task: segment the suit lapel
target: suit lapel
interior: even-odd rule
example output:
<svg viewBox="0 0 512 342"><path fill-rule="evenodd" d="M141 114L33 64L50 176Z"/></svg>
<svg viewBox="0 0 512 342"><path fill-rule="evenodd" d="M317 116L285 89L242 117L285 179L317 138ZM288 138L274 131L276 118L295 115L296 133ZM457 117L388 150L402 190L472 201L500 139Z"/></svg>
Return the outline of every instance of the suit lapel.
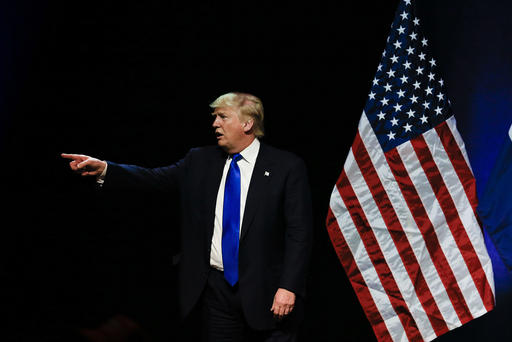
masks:
<svg viewBox="0 0 512 342"><path fill-rule="evenodd" d="M272 163L270 159L268 150L265 144L261 143L258 155L251 178L250 184L246 200L244 215L241 229L241 235L240 240L242 240L246 235L251 226L253 220L263 196L267 190L267 189L271 175Z"/></svg>
<svg viewBox="0 0 512 342"><path fill-rule="evenodd" d="M204 172L208 173L207 178L206 176L207 181L205 185L205 194L207 207L206 208L207 212L205 226L207 227L206 232L206 241L211 241L213 233L215 214L216 202L223 171L227 156L220 148L217 148L214 154L210 164L205 166Z"/></svg>

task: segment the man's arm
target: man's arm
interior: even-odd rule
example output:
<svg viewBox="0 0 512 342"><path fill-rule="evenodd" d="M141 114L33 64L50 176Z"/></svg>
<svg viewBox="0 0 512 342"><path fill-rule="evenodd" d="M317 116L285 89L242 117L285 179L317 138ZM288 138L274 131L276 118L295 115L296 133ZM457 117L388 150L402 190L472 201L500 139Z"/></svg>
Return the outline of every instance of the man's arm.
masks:
<svg viewBox="0 0 512 342"><path fill-rule="evenodd" d="M69 154L63 153L60 155L64 158L71 160L69 164L71 169L75 172L80 174L83 176L100 176L103 172L107 166L107 162L86 155L76 154Z"/></svg>

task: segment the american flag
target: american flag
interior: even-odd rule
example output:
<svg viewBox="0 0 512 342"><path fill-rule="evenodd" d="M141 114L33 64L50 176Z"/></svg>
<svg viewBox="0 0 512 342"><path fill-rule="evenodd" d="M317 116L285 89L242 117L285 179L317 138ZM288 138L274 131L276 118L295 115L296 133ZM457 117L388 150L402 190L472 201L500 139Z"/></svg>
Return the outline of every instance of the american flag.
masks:
<svg viewBox="0 0 512 342"><path fill-rule="evenodd" d="M493 309L495 301L492 265L486 248L476 211L477 202L474 176L446 94L444 81L439 75L437 62L429 53L429 41L423 34L411 0L402 0L399 4L387 43L358 126L358 131L345 162L343 170L332 192L326 224L332 243L379 341L429 341Z"/></svg>

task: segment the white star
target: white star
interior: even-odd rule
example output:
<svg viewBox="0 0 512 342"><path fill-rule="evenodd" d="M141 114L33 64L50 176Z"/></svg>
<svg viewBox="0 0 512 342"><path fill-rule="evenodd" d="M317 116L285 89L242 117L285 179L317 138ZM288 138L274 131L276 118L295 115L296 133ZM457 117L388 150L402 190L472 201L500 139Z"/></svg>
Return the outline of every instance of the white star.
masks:
<svg viewBox="0 0 512 342"><path fill-rule="evenodd" d="M429 104L426 100L422 105L423 105L425 109L428 109L430 104L430 102Z"/></svg>
<svg viewBox="0 0 512 342"><path fill-rule="evenodd" d="M400 79L402 81L402 85L404 83L407 83L408 77L407 78L404 74Z"/></svg>
<svg viewBox="0 0 512 342"><path fill-rule="evenodd" d="M405 129L405 132L410 132L412 127L408 122L405 126L402 127Z"/></svg>
<svg viewBox="0 0 512 342"><path fill-rule="evenodd" d="M431 95L432 93L433 88L428 87L425 89L426 95Z"/></svg>
<svg viewBox="0 0 512 342"><path fill-rule="evenodd" d="M379 101L382 103L382 106L387 105L388 105L388 101L390 101L384 97L382 100Z"/></svg>
<svg viewBox="0 0 512 342"><path fill-rule="evenodd" d="M399 98L403 97L405 94L405 92L404 91L400 89L397 93L398 97Z"/></svg>
<svg viewBox="0 0 512 342"><path fill-rule="evenodd" d="M402 105L400 105L397 103L393 106L395 110L395 112L397 112L401 111L401 109Z"/></svg>
<svg viewBox="0 0 512 342"><path fill-rule="evenodd" d="M425 46L429 45L428 44L427 45L428 41L425 37L422 41L422 45Z"/></svg>
<svg viewBox="0 0 512 342"><path fill-rule="evenodd" d="M394 77L395 75L395 71L391 69L387 72L389 78Z"/></svg>
<svg viewBox="0 0 512 342"><path fill-rule="evenodd" d="M414 53L414 48L410 47L407 49L407 51L409 55Z"/></svg>
<svg viewBox="0 0 512 342"><path fill-rule="evenodd" d="M417 103L417 101L418 97L416 97L413 93L413 96L409 99L413 102L411 103Z"/></svg>
<svg viewBox="0 0 512 342"><path fill-rule="evenodd" d="M373 100L375 99L375 95L377 95L372 91L371 93L370 91L369 98Z"/></svg>
<svg viewBox="0 0 512 342"><path fill-rule="evenodd" d="M416 88L415 89L421 88L420 87L421 83L417 81L412 85Z"/></svg>
<svg viewBox="0 0 512 342"><path fill-rule="evenodd" d="M379 117L379 120L383 120L385 117L385 112L384 114L381 110L379 114L376 115Z"/></svg>
<svg viewBox="0 0 512 342"><path fill-rule="evenodd" d="M418 55L420 59L421 60L425 60L425 56L426 56L422 51L422 53Z"/></svg>
<svg viewBox="0 0 512 342"><path fill-rule="evenodd" d="M390 140L394 140L395 138L395 133L394 133L390 131L387 135L389 139Z"/></svg>
<svg viewBox="0 0 512 342"><path fill-rule="evenodd" d="M409 35L411 38L411 40L416 40L417 38L417 34L414 32Z"/></svg>
<svg viewBox="0 0 512 342"><path fill-rule="evenodd" d="M417 18L416 17L413 21L415 26L419 25L419 19Z"/></svg>
<svg viewBox="0 0 512 342"><path fill-rule="evenodd" d="M436 62L435 59L432 58L429 62L431 65L431 67L436 66Z"/></svg>
<svg viewBox="0 0 512 342"><path fill-rule="evenodd" d="M429 73L428 77L430 81L433 81L435 78L435 74L431 73Z"/></svg>
<svg viewBox="0 0 512 342"><path fill-rule="evenodd" d="M419 119L423 122L421 123L426 123L428 118L424 115Z"/></svg>
<svg viewBox="0 0 512 342"><path fill-rule="evenodd" d="M377 69L378 71L382 71L382 66L383 65L379 64Z"/></svg>
<svg viewBox="0 0 512 342"><path fill-rule="evenodd" d="M394 126L398 125L398 119L394 118L391 120L390 121L393 127Z"/></svg>
<svg viewBox="0 0 512 342"><path fill-rule="evenodd" d="M439 93L437 96L440 102L441 101L444 99L444 94L443 93Z"/></svg>
<svg viewBox="0 0 512 342"><path fill-rule="evenodd" d="M405 68L405 69L409 69L411 65L411 63L407 61L404 63L403 64Z"/></svg>
<svg viewBox="0 0 512 342"><path fill-rule="evenodd" d="M411 4L411 0L404 0L406 4L406 5L410 5Z"/></svg>
<svg viewBox="0 0 512 342"><path fill-rule="evenodd" d="M382 56L384 56L385 58L386 54L386 50L384 50Z"/></svg>
<svg viewBox="0 0 512 342"><path fill-rule="evenodd" d="M407 113L409 118L414 117L415 111L414 112L411 108Z"/></svg>
<svg viewBox="0 0 512 342"><path fill-rule="evenodd" d="M439 106L435 109L436 115L441 115L442 113L442 108L440 108Z"/></svg>
<svg viewBox="0 0 512 342"><path fill-rule="evenodd" d="M416 69L417 74L422 74L423 72L423 68L419 67Z"/></svg>
<svg viewBox="0 0 512 342"><path fill-rule="evenodd" d="M378 85L379 79L375 78L374 78L373 83L374 87L376 85Z"/></svg>
<svg viewBox="0 0 512 342"><path fill-rule="evenodd" d="M401 48L401 42L398 41L398 40L393 44L395 47L395 49L397 49Z"/></svg>
<svg viewBox="0 0 512 342"><path fill-rule="evenodd" d="M439 82L441 86L444 86L444 81L445 80L441 79L437 82Z"/></svg>
<svg viewBox="0 0 512 342"><path fill-rule="evenodd" d="M397 63L398 61L398 57L394 55L391 57L390 56L390 60L393 62L391 63Z"/></svg>
<svg viewBox="0 0 512 342"><path fill-rule="evenodd" d="M384 87L386 91L391 91L392 86L390 85L388 84L390 83L386 83L386 85Z"/></svg>
<svg viewBox="0 0 512 342"><path fill-rule="evenodd" d="M402 20L408 19L408 12L407 14L404 10L404 12L402 12L402 14L399 15L402 17Z"/></svg>
<svg viewBox="0 0 512 342"><path fill-rule="evenodd" d="M399 34L403 34L405 31L405 27L404 29L401 25L397 30Z"/></svg>

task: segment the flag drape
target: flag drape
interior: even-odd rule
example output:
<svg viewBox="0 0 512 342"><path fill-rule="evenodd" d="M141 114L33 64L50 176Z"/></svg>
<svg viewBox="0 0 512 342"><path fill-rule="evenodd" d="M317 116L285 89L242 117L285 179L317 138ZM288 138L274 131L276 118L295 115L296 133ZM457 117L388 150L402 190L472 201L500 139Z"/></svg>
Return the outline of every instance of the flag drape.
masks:
<svg viewBox="0 0 512 342"><path fill-rule="evenodd" d="M379 341L428 341L485 313L494 308L494 284L492 268L476 212L477 202L474 176L446 94L444 82L437 71L437 62L430 54L428 40L423 34L411 0L400 1L382 59L377 70L353 143L332 193L326 223L332 243Z"/></svg>

